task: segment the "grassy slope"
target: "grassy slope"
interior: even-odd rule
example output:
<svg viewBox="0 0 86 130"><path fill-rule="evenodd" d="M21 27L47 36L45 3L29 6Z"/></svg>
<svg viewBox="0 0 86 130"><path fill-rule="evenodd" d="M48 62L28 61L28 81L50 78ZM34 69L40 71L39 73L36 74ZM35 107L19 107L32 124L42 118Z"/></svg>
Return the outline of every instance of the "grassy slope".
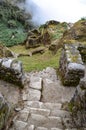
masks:
<svg viewBox="0 0 86 130"><path fill-rule="evenodd" d="M59 65L59 61L61 50L62 49L58 50L58 51L54 56L51 51L47 50L44 54L40 55L42 54L37 54L30 57L26 56L25 56L18 58L18 59L22 61L24 68L25 71L30 71L28 72L33 71L39 70L38 71L43 69L49 66L52 67L57 68ZM29 51L25 49L24 46L19 45L17 46L11 47L10 49L14 51L16 53L22 53L20 52L25 53L26 53Z"/></svg>
<svg viewBox="0 0 86 130"><path fill-rule="evenodd" d="M22 61L24 68L25 71L30 71L35 70L33 71L37 70L38 70L38 71L43 69L49 66L51 67L58 68L59 66L59 60L61 52L61 49L59 49L55 55L50 51L48 49L44 52L46 53L41 54L37 54L32 56L32 57L25 56L18 58L18 59ZM67 28L67 27L66 23L63 24L62 22L61 24L55 25L51 25L48 27L48 31L49 31L51 37L51 41L52 43L56 40L60 39L62 37L63 33ZM29 53L29 51L33 50L31 49L26 50L25 47L25 46L18 45L18 46L11 47L10 49L16 53Z"/></svg>

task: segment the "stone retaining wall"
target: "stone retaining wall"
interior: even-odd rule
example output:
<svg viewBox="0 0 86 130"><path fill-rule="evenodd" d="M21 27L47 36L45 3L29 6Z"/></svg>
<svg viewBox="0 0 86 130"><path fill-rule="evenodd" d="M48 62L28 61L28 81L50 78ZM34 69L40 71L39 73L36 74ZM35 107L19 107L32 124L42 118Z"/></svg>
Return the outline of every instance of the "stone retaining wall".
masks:
<svg viewBox="0 0 86 130"><path fill-rule="evenodd" d="M70 106L71 104L72 117L75 125L80 128L81 126L81 128L86 127L86 77L85 77L82 79L81 80L79 84L76 89L76 91L72 99L71 98Z"/></svg>
<svg viewBox="0 0 86 130"><path fill-rule="evenodd" d="M85 62L86 64L86 45L79 45L78 50L79 50L82 57L83 62Z"/></svg>
<svg viewBox="0 0 86 130"><path fill-rule="evenodd" d="M0 92L0 130L2 130L5 126L9 117L11 111L10 110L10 106L6 101Z"/></svg>
<svg viewBox="0 0 86 130"><path fill-rule="evenodd" d="M6 81L10 82L14 84L16 84L20 87L23 87L25 78L22 67L22 63L21 62L14 59L9 58L11 59L7 58L2 58L4 59L0 59L0 79L2 79Z"/></svg>
<svg viewBox="0 0 86 130"><path fill-rule="evenodd" d="M85 69L81 56L77 48L78 47L73 44L67 44L65 45L64 46L60 60L60 65L59 70L60 74L63 84L69 86L73 86L71 85L75 86L79 84L80 78L84 77Z"/></svg>

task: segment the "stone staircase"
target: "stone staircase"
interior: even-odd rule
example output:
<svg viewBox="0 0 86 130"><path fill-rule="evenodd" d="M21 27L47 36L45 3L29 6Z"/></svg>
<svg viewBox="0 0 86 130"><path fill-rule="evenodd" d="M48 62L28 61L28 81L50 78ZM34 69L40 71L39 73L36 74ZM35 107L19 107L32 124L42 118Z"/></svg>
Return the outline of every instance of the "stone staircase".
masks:
<svg viewBox="0 0 86 130"><path fill-rule="evenodd" d="M17 116L14 118L13 123L13 129L9 129L12 130L61 130L69 128L72 128L73 127L70 119L70 113L67 111L61 109L62 104L58 103L45 103L37 101L26 101L25 104L24 109L18 112Z"/></svg>
<svg viewBox="0 0 86 130"><path fill-rule="evenodd" d="M75 88L69 87L70 88L66 88L62 86L57 78L55 70L51 68L47 68L47 69L40 72L35 73L27 74L27 79L31 80L30 81L25 87L22 91L22 97L23 107L19 107L21 106L15 108L16 114L12 122L13 122L11 128L8 129L10 130L77 130L77 128L74 128L71 117L71 113L62 107L64 103L70 100L75 91ZM53 92L57 91L56 92L56 93ZM46 96L47 94L48 96ZM64 101L63 99L64 97ZM83 130L85 130L84 128ZM47 98L44 98L45 97ZM48 98L49 97L49 100Z"/></svg>

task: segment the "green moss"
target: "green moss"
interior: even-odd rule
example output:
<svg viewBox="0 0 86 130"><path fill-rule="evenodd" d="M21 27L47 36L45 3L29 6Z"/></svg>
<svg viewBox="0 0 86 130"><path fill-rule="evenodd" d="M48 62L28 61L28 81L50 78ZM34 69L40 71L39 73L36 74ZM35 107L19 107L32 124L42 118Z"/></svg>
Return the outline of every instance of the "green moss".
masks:
<svg viewBox="0 0 86 130"><path fill-rule="evenodd" d="M73 112L74 103L72 102L71 101L68 105L69 111L72 112Z"/></svg>

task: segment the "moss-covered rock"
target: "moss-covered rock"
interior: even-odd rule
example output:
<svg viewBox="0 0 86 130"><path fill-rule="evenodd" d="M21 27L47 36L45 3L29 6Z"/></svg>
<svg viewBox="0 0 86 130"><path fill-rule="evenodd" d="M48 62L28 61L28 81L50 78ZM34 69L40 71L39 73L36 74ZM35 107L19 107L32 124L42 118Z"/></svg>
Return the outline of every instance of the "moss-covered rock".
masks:
<svg viewBox="0 0 86 130"><path fill-rule="evenodd" d="M82 20L80 20L73 25L70 29L64 32L62 40L64 42L65 41L72 40L76 40L80 42L82 42L86 41L86 19Z"/></svg>
<svg viewBox="0 0 86 130"><path fill-rule="evenodd" d="M77 86L79 84L80 78L83 78L85 73L85 68L83 63L82 60L81 56L78 50L78 48L76 44L68 44L64 45L64 46L60 60L60 65L59 70L62 81L64 85L69 86Z"/></svg>
<svg viewBox="0 0 86 130"><path fill-rule="evenodd" d="M86 127L86 77L85 77L82 79L81 80L79 84L76 89L75 93L69 104L70 104L69 107L71 106L72 118L75 125L76 126L80 129L81 128Z"/></svg>
<svg viewBox="0 0 86 130"><path fill-rule="evenodd" d="M4 128L5 129L6 124L10 115L11 109L9 108L11 108L9 104L8 104L0 92L0 130L2 130Z"/></svg>
<svg viewBox="0 0 86 130"><path fill-rule="evenodd" d="M21 88L25 87L24 86L24 84L26 80L25 76L23 72L22 63L21 62L14 59L8 58L3 58L1 59L0 60L0 79L2 79L9 82L17 85Z"/></svg>

